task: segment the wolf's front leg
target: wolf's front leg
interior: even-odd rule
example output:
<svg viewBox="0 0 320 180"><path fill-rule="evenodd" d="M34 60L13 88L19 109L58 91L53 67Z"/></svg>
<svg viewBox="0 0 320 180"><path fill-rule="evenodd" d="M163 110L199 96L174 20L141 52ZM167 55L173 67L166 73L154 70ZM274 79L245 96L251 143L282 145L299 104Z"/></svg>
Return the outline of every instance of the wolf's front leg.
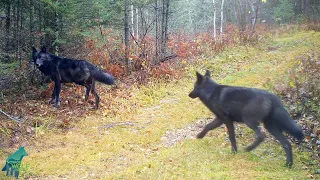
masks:
<svg viewBox="0 0 320 180"><path fill-rule="evenodd" d="M216 118L211 122L212 123L207 124L203 130L197 135L197 138L200 139L204 137L207 133L207 132L216 128L222 125L223 123L220 119Z"/></svg>
<svg viewBox="0 0 320 180"><path fill-rule="evenodd" d="M56 81L55 84L55 106L57 109L60 105L60 97L61 83L58 81Z"/></svg>
<svg viewBox="0 0 320 180"><path fill-rule="evenodd" d="M234 126L232 121L228 121L224 124L226 124L228 130L229 138L231 142L232 150L233 153L237 153L237 146L235 136Z"/></svg>
<svg viewBox="0 0 320 180"><path fill-rule="evenodd" d="M280 142L286 153L286 166L290 168L292 167L293 163L293 157L292 148L291 144L283 134L281 130L280 131L278 127L271 125L273 124L267 124L269 125L265 125L265 126L270 133Z"/></svg>

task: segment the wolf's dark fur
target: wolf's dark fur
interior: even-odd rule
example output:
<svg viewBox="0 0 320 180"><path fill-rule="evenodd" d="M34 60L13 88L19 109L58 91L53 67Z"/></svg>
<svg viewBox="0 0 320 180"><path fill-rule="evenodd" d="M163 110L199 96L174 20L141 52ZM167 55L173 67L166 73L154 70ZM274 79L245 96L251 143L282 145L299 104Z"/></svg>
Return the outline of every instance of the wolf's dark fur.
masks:
<svg viewBox="0 0 320 180"><path fill-rule="evenodd" d="M251 88L239 87L223 85L219 85L211 79L209 70L205 72L207 73L203 76L197 72L197 80L192 91L188 96L192 98L199 98L216 116L214 121L206 125L202 132L197 135L197 138L203 138L207 132L216 128L223 124L227 126L233 152L237 152L237 148L233 122L241 122L245 124L255 132L257 136L256 140L245 149L250 151L257 147L264 139L264 135L258 127L260 122L262 122L267 130L281 143L286 153L286 166L291 167L293 163L292 150L291 144L283 134L284 131L294 136L300 141L304 138L301 128L294 122L282 104L279 97L264 90Z"/></svg>
<svg viewBox="0 0 320 180"><path fill-rule="evenodd" d="M114 84L114 78L109 74L97 68L96 66L85 60L76 60L58 57L47 52L46 48L42 47L40 51L38 51L33 47L33 51L32 56L34 62L42 73L50 77L55 83L54 92L53 90L52 99L48 102L55 103L56 108L60 106L60 96L61 83L67 83L72 82L86 87L86 91L85 98L87 101L90 91L95 97L95 108L98 109L100 99L96 91L95 84L95 80L110 85Z"/></svg>

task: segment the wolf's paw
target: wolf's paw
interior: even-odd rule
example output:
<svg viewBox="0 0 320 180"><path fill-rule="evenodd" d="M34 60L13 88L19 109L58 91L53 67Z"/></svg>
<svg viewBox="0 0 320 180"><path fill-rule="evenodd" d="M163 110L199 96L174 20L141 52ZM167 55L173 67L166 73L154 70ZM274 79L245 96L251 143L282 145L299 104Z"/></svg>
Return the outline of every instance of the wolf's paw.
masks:
<svg viewBox="0 0 320 180"><path fill-rule="evenodd" d="M293 162L286 162L285 166L288 168L291 168L293 164Z"/></svg>
<svg viewBox="0 0 320 180"><path fill-rule="evenodd" d="M54 99L50 99L48 102L48 104L54 104Z"/></svg>
<svg viewBox="0 0 320 180"><path fill-rule="evenodd" d="M201 133L203 132L199 133L196 137L198 139L202 139L205 135L205 133Z"/></svg>
<svg viewBox="0 0 320 180"><path fill-rule="evenodd" d="M245 151L248 152L254 149L256 147L254 146L249 146L245 148Z"/></svg>
<svg viewBox="0 0 320 180"><path fill-rule="evenodd" d="M61 103L60 102L59 100L57 103L55 103L54 107L57 108L59 108Z"/></svg>
<svg viewBox="0 0 320 180"><path fill-rule="evenodd" d="M237 154L237 149L232 148L231 154L232 153L233 154Z"/></svg>
<svg viewBox="0 0 320 180"><path fill-rule="evenodd" d="M55 102L55 98L53 98L49 100L48 103L49 104L54 104ZM58 102L60 103L61 102L61 98L59 96Z"/></svg>

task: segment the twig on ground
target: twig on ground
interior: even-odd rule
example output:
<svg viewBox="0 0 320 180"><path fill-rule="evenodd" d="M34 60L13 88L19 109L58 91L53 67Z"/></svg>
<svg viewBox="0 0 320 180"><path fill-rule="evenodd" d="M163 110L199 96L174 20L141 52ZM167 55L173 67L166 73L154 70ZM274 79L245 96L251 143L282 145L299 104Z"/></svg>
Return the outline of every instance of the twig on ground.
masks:
<svg viewBox="0 0 320 180"><path fill-rule="evenodd" d="M16 117L14 117L8 114L1 109L0 108L0 112L8 118L16 122L20 123L24 121L23 119L20 119Z"/></svg>

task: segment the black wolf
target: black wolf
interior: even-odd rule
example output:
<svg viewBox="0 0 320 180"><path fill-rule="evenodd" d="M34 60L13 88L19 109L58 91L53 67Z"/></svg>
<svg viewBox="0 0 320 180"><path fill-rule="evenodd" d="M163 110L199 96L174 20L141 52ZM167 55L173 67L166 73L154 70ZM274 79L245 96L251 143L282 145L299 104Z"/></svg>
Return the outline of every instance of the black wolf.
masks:
<svg viewBox="0 0 320 180"><path fill-rule="evenodd" d="M95 81L97 81L110 85L114 84L114 78L109 74L99 69L91 63L85 60L76 60L59 57L49 53L44 46L39 52L33 47L32 57L35 64L44 75L50 76L55 83L54 90L52 94L52 97L49 103L55 103L55 107L60 107L60 96L61 83L67 83L72 82L86 87L85 101L89 96L90 91L95 97L95 108L98 109L100 98L96 91L95 85Z"/></svg>
<svg viewBox="0 0 320 180"><path fill-rule="evenodd" d="M304 137L301 128L294 122L282 104L279 97L264 90L251 88L222 85L218 84L211 79L209 70L207 70L205 75L203 76L197 72L197 80L192 91L188 96L192 98L199 98L215 115L216 117L214 121L206 125L204 129L197 136L197 138L203 138L207 132L216 128L223 124L225 124L228 130L229 138L231 142L233 152L237 152L237 148L233 122L241 122L245 124L255 132L257 137L255 141L245 149L250 151L257 147L264 139L264 135L258 127L261 121L267 130L281 143L286 153L286 166L291 167L293 163L292 150L291 144L283 134L284 131L294 136L301 142Z"/></svg>

